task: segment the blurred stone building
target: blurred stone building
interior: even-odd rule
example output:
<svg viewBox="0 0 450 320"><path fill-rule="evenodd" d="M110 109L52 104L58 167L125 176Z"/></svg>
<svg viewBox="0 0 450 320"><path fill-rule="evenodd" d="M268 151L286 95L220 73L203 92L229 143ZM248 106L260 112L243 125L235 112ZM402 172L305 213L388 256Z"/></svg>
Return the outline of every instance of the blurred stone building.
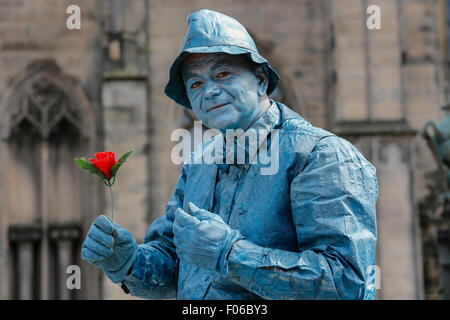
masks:
<svg viewBox="0 0 450 320"><path fill-rule="evenodd" d="M186 15L204 7L237 18L253 36L261 54L269 60L281 76L281 85L274 95L312 123L352 141L376 167L379 181L377 267L377 298L382 299L421 299L438 297L438 288L430 274L438 269L423 251L424 238L419 217L419 204L428 194L436 169L431 153L420 135L420 130L428 119L439 120L445 116L439 107L448 99L446 0L226 0L222 1L152 0L0 0L0 284L0 299L95 299L128 298L117 285L112 284L103 274L80 259L80 246L90 225L97 215L111 212L109 192L99 179L80 170L72 159L79 156L92 157L97 151L112 150L119 156L129 150L135 150L120 171L113 189L115 200L115 220L132 232L138 242L142 241L147 227L156 218L162 215L179 175L180 167L171 162L171 132L178 127L191 128L195 116L172 102L163 92L171 62L178 53L186 31ZM66 267L73 264L81 267L81 290L68 290ZM81 8L81 29L68 30L66 8L74 3ZM367 28L367 7L374 4L381 8L381 30Z"/></svg>

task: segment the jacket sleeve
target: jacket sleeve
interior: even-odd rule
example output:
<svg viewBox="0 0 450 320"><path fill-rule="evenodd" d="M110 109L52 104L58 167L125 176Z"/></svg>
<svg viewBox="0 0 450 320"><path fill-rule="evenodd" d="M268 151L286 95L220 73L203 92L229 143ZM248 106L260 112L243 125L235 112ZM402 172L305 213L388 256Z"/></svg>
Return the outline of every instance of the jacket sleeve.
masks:
<svg viewBox="0 0 450 320"><path fill-rule="evenodd" d="M377 232L376 227L376 204L378 193L376 170L359 152L355 147L345 140L335 136L330 136L321 139L310 154L303 170L292 180L290 193L292 217L297 234L298 252L294 252L262 247L246 240L241 240L235 243L228 257L229 278L264 299L374 299L374 288L369 285L374 262Z"/></svg>
<svg viewBox="0 0 450 320"><path fill-rule="evenodd" d="M155 220L154 222L148 229L145 236L144 242L138 246L138 255L130 275L126 276L122 283L122 287L124 291L138 297L153 299L159 299L172 298L176 297L177 280L178 258L176 254L176 249L173 243L173 234L172 230L175 212L178 207L183 207L184 190L186 179L186 167L183 166L177 185L170 200L167 205L165 215Z"/></svg>

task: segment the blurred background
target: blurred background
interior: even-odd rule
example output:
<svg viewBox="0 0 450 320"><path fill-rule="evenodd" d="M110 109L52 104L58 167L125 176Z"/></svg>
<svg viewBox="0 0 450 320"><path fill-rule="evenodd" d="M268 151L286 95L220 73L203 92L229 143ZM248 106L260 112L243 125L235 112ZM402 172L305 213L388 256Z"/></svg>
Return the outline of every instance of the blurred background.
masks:
<svg viewBox="0 0 450 320"><path fill-rule="evenodd" d="M171 132L177 128L191 129L195 116L166 97L163 91L172 61L178 54L187 28L186 15L203 7L221 12L238 19L253 37L261 53L281 75L281 85L272 97L284 103L312 123L348 139L376 166L379 182L379 198L377 206L378 239L376 262L376 299L449 299L449 242L445 211L446 167L439 143L444 144L449 125L427 125L428 141L421 132L429 120L437 124L445 119L450 87L449 70L450 0L226 0L218 1L196 0L0 0L0 299L128 299L121 288L80 258L81 244L90 225L98 214L111 212L110 192L98 178L79 169L73 159L80 156L91 157L98 151L114 151L117 157L129 150L135 150L119 173L113 189L115 220L133 233L138 243L143 240L147 227L164 212L181 169L171 161ZM81 268L81 289L68 290L66 267L76 264ZM80 7L80 29L69 29L66 23L71 14L65 11L72 4ZM380 6L381 29L368 29L369 5Z"/></svg>

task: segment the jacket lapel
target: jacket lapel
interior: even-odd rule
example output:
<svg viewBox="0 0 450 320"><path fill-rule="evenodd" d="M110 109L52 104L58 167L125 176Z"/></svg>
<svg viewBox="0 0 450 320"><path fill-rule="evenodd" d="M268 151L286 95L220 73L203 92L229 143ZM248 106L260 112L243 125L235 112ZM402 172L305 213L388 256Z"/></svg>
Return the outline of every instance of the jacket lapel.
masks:
<svg viewBox="0 0 450 320"><path fill-rule="evenodd" d="M199 164L195 165L192 165L190 173L187 180L187 184L185 190L185 197L184 206L187 210L187 202L193 202L197 206L202 209L212 211L213 207L214 194L218 170L218 166L215 164Z"/></svg>

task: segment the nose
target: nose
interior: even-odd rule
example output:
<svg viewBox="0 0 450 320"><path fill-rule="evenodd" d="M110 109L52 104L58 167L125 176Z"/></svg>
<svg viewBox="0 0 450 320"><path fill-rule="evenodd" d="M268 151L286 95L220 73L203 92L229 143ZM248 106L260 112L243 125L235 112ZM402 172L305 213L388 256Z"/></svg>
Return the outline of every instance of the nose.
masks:
<svg viewBox="0 0 450 320"><path fill-rule="evenodd" d="M207 81L209 82L205 83L204 94L204 98L207 100L213 99L221 94L221 88L211 81Z"/></svg>

